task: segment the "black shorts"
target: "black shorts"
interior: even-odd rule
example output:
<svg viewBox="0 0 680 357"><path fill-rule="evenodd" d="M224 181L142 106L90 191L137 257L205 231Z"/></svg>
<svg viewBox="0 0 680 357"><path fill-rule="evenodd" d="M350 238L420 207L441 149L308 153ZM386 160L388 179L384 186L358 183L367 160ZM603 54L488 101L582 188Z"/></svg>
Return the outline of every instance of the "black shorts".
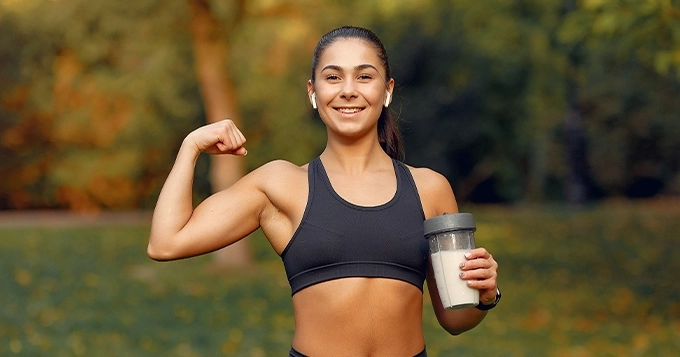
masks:
<svg viewBox="0 0 680 357"><path fill-rule="evenodd" d="M291 348L289 355L289 357L310 357L297 351L293 348ZM426 349L423 350L423 351L412 357L427 357Z"/></svg>

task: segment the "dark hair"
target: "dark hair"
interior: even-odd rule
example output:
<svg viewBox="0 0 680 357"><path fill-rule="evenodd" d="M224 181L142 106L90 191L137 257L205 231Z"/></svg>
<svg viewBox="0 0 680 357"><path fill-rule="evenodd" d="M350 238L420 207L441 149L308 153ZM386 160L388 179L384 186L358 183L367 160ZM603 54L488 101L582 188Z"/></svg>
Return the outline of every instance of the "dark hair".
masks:
<svg viewBox="0 0 680 357"><path fill-rule="evenodd" d="M335 29L322 36L315 48L313 55L311 73L311 82L315 83L315 71L318 65L319 59L325 50L333 43L339 39L353 38L362 40L372 45L376 50L379 58L386 72L385 83L391 79L391 76L387 53L383 44L376 34L369 30L364 28L351 26L344 26ZM378 123L378 135L380 144L384 151L391 157L398 160L403 160L404 152L403 144L397 123L391 112L388 108L383 106Z"/></svg>

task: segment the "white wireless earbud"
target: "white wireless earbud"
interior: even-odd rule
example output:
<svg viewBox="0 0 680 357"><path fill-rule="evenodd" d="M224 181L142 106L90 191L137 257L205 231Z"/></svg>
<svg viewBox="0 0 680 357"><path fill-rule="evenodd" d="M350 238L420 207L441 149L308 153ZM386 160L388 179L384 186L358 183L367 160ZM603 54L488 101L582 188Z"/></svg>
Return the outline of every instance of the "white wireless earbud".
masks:
<svg viewBox="0 0 680 357"><path fill-rule="evenodd" d="M316 109L317 109L316 96L314 92L311 96L311 103L313 108Z"/></svg>
<svg viewBox="0 0 680 357"><path fill-rule="evenodd" d="M387 92L385 103L385 105L383 106L387 107L389 106L391 98L391 96L390 92Z"/></svg>

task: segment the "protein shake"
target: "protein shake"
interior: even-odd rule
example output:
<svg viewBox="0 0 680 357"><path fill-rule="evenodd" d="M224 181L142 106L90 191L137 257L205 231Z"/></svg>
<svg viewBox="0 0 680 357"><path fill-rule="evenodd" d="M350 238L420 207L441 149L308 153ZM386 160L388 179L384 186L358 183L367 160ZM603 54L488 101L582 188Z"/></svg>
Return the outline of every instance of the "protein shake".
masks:
<svg viewBox="0 0 680 357"><path fill-rule="evenodd" d="M458 213L439 216L426 220L424 225L425 237L429 240L432 265L439 293L443 306L448 309L457 309L475 306L479 304L479 291L467 286L466 281L460 278L460 263L466 261L465 254L470 250L475 248L474 233L476 227L472 215L468 213Z"/></svg>

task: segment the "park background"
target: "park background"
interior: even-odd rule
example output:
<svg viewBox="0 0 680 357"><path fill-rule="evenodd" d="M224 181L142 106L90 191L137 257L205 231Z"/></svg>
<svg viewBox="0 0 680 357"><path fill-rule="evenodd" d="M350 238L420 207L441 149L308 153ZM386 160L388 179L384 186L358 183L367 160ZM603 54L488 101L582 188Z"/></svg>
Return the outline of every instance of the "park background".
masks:
<svg viewBox="0 0 680 357"><path fill-rule="evenodd" d="M321 153L326 131L309 104L305 84L309 76L312 50L322 33L347 23L372 28L385 43L397 85L392 109L398 114L406 145L406 164L431 167L449 178L462 210L474 213L479 224L477 240L497 257L504 299L477 329L453 338L435 325L429 304L425 306L426 341L431 355L558 356L672 356L680 354L680 288L673 282L680 268L678 240L680 214L680 3L673 0L545 0L261 1L155 0L120 1L0 0L0 209L3 217L0 231L0 355L96 356L265 356L286 354L293 330L289 291L281 263L258 231L233 250L173 263L154 263L145 256L149 215L183 137L198 125L226 118L237 120L248 140L248 158L199 158L195 181L196 203L261 163L280 157L301 165Z"/></svg>

